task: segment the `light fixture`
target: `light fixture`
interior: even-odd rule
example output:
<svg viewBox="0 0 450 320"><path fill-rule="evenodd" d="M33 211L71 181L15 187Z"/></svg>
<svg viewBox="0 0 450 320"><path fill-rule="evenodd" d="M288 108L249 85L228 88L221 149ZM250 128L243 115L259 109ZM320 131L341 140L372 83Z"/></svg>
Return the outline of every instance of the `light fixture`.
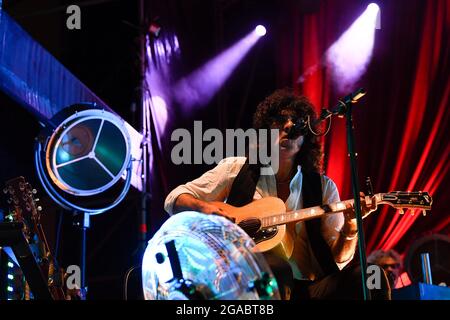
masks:
<svg viewBox="0 0 450 320"><path fill-rule="evenodd" d="M258 25L255 29L256 34L261 37L265 35L266 33L266 28L262 25Z"/></svg>
<svg viewBox="0 0 450 320"><path fill-rule="evenodd" d="M37 171L42 184L48 193L55 201L66 209L82 211L91 214L96 214L106 211L123 199L126 192L129 188L131 163L130 138L124 124L123 120L111 112L99 108L94 104L76 104L65 109L52 118L37 139L35 159ZM100 195L117 185L126 171L128 171L123 191L113 203L98 208L80 207L79 200L84 198L90 200L95 196Z"/></svg>
<svg viewBox="0 0 450 320"><path fill-rule="evenodd" d="M130 138L123 119L93 103L78 103L65 108L50 119L36 140L35 149L35 164L39 180L47 193L57 204L74 213L74 218L78 220L75 224L81 228L81 249L80 262L81 280L80 293L82 300L86 298L87 289L85 273L86 255L86 233L90 225L90 215L100 214L114 207L124 199L130 187L132 174L131 147ZM126 176L125 182L120 181Z"/></svg>

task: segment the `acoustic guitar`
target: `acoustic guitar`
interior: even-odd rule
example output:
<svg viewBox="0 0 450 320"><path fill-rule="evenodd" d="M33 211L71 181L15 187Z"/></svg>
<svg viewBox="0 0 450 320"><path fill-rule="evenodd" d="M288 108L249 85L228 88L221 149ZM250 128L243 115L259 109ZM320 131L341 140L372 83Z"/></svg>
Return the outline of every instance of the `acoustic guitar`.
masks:
<svg viewBox="0 0 450 320"><path fill-rule="evenodd" d="M354 199L346 200L325 205L308 208L286 212L286 208L284 203L281 199L274 197L265 197L242 207L237 207L221 202L212 202L217 206L226 211L245 232L255 241L256 245L255 249L261 252L272 251L276 254L287 259L291 257L294 247L294 243L292 233L287 231L286 225L291 226L298 222L321 217L327 214L342 212L349 208L353 207ZM366 217L372 212L376 210L378 204L385 204L398 209L403 213L403 209L412 209L411 214L418 209L425 215L427 210L431 210L432 199L428 192L410 192L397 191L393 192L376 194L371 197L367 196L364 199L367 206L372 209L363 216Z"/></svg>

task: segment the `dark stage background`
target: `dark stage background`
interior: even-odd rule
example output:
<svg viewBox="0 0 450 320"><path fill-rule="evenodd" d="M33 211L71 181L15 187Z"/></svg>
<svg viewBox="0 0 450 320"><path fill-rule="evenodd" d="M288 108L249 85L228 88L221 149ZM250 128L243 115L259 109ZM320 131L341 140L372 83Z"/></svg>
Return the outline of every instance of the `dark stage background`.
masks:
<svg viewBox="0 0 450 320"><path fill-rule="evenodd" d="M393 248L404 254L414 240L429 234L450 235L449 182L448 176L450 148L448 142L450 75L449 51L450 5L447 0L380 0L381 30L376 30L373 55L365 73L352 89L362 85L368 92L354 112L359 172L362 187L365 176L372 176L376 193L397 190L428 190L434 198L433 211L427 216L400 216L392 209L380 209L364 221L368 251L380 248ZM147 0L145 13L147 21L155 19L162 25L161 37L176 33L181 53L171 65L171 78L178 79L186 76L248 33L256 24L263 23L269 32L249 52L212 100L206 105L188 109L176 103L168 107L168 123L165 131L153 136L153 167L151 191L151 208L148 213L149 238L167 218L162 206L165 197L172 188L198 176L212 166L202 165L173 165L170 161L170 133L177 127L192 129L194 120L202 120L204 128L249 128L256 105L276 88L290 86L310 97L318 109L333 106L342 94L337 91L326 68L320 67L300 84L296 81L308 68L319 63L326 50L366 8L370 1L354 0L215 1ZM82 14L82 30L68 30L65 26L67 15L64 9L73 2L58 0L22 1L3 1L3 7L10 15L97 95L134 127L139 130L139 110L132 109L139 91L139 34L135 26L139 25L137 1L78 1ZM111 211L91 218L92 225L88 232L87 265L88 299L122 299L124 277L127 269L140 263L138 244L139 192L131 190L125 201ZM56 254L64 266L78 263L79 232L72 224L72 215L58 208L41 190L33 165L33 145L40 128L35 118L0 91L0 183L22 174L39 190L45 212L44 223L52 246L61 222L61 244ZM342 199L351 198L350 173L347 162L344 120L334 120L331 131L324 140L325 160L323 170L338 183ZM132 275L132 281L137 282L140 275Z"/></svg>

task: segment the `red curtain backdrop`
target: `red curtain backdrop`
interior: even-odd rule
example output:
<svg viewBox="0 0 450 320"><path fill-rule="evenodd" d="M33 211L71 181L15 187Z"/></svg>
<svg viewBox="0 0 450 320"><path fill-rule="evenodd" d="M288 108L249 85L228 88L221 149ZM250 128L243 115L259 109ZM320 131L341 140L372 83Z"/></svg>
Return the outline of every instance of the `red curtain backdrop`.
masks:
<svg viewBox="0 0 450 320"><path fill-rule="evenodd" d="M450 31L450 2L445 0L427 1L416 0L412 1L377 1L381 11L381 29L376 31L373 55L366 72L353 89L364 87L368 93L354 108L355 135L358 154L358 172L363 192L365 176L371 176L376 193L398 190L429 191L434 201L431 213L424 218L417 212L413 215L408 212L402 216L394 209L384 205L364 221L368 252L381 248L385 249L394 248L401 252L405 251L412 241L425 234L436 233L450 235L449 181L448 177L450 148L448 141L450 80L449 47ZM320 107L332 107L339 97L330 79L327 69L321 65L324 53L365 9L370 2L352 0L340 1L319 1L317 6L305 9L309 1L288 1L290 16L280 17L277 43L278 85L289 85L310 98L320 112ZM329 133L324 139L325 162L323 171L336 182L343 199L352 198L344 119L334 119ZM304 80L299 83L299 76Z"/></svg>

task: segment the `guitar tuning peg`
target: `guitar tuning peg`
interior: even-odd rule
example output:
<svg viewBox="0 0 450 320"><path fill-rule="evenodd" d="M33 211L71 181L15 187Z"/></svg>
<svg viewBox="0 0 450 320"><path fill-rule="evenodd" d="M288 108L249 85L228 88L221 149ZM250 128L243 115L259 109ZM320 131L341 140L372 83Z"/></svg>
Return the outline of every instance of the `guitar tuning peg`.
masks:
<svg viewBox="0 0 450 320"><path fill-rule="evenodd" d="M411 211L411 215L414 216L415 215L415 211L413 208Z"/></svg>
<svg viewBox="0 0 450 320"><path fill-rule="evenodd" d="M399 211L399 214L403 215L404 213L404 212L403 208L401 208L397 211Z"/></svg>
<svg viewBox="0 0 450 320"><path fill-rule="evenodd" d="M38 212L42 211L42 207L40 206L38 206L37 209L37 211L40 211Z"/></svg>
<svg viewBox="0 0 450 320"><path fill-rule="evenodd" d="M32 193L35 194L37 194L37 190L36 189L32 189Z"/></svg>
<svg viewBox="0 0 450 320"><path fill-rule="evenodd" d="M8 189L6 188L4 188L3 191L4 194L7 194L8 193Z"/></svg>
<svg viewBox="0 0 450 320"><path fill-rule="evenodd" d="M41 199L38 198L34 199L35 202L39 202L40 200Z"/></svg>
<svg viewBox="0 0 450 320"><path fill-rule="evenodd" d="M426 216L426 210L422 210L423 217L424 216Z"/></svg>

